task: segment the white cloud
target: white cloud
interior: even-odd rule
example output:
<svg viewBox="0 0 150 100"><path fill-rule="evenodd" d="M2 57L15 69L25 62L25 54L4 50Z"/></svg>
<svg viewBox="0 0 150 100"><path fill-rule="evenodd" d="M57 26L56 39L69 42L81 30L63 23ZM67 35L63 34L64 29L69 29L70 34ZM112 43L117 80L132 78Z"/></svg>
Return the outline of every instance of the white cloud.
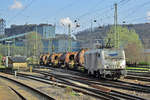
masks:
<svg viewBox="0 0 150 100"><path fill-rule="evenodd" d="M147 13L147 19L150 20L150 11L148 12Z"/></svg>
<svg viewBox="0 0 150 100"><path fill-rule="evenodd" d="M22 9L23 8L23 4L20 2L16 0L14 0L14 4L10 6L10 9Z"/></svg>
<svg viewBox="0 0 150 100"><path fill-rule="evenodd" d="M70 23L71 27L74 27L74 23L71 21L69 17L64 18L60 19L60 24L64 26L68 26Z"/></svg>

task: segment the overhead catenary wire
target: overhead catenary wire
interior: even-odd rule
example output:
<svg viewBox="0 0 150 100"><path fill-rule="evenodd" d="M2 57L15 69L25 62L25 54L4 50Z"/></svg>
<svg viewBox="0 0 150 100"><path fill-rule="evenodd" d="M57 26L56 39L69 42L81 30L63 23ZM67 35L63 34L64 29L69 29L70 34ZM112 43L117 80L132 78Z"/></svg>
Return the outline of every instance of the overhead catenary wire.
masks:
<svg viewBox="0 0 150 100"><path fill-rule="evenodd" d="M101 16L101 19L104 19L104 18L111 18L112 17L112 15L109 16L108 15L106 15L106 12L107 12L107 14L108 14L108 12L112 11L114 9L114 5L111 4L109 7L106 7L106 8L105 7L103 8L104 9L103 11L101 10L102 8L101 9L96 9L96 10L94 10L93 12L87 12L83 14L78 17L79 19L83 18L83 17L88 16L90 15L97 12L97 14L96 14L97 16ZM120 5L123 5L129 2L130 0L122 0L117 3L120 6ZM99 11L102 11L100 13L98 13ZM85 22L89 22L87 20ZM102 15L102 16L101 15Z"/></svg>
<svg viewBox="0 0 150 100"><path fill-rule="evenodd" d="M111 4L112 5L108 5L111 7L106 7L93 10L93 12L89 11L77 17L80 18L81 18L85 16L90 15L99 11L101 11L101 9L105 9L101 14L102 16L102 14L107 12L108 13L107 11L110 11L114 9L113 5ZM128 0L122 0L117 3L120 4L121 4L126 1L130 1ZM94 8L96 7L91 7Z"/></svg>
<svg viewBox="0 0 150 100"><path fill-rule="evenodd" d="M96 12L100 10L101 9L97 9L93 10L93 8L94 8L98 5L100 5L98 4L102 1L100 1L95 4L97 5L92 6L89 11L88 10L85 14L84 12L83 14L78 16L78 18L81 18L79 19L83 18L83 17ZM105 2L100 3L103 4Z"/></svg>
<svg viewBox="0 0 150 100"><path fill-rule="evenodd" d="M122 2L118 3L118 7L121 8L125 5L129 3L131 0L125 0Z"/></svg>
<svg viewBox="0 0 150 100"><path fill-rule="evenodd" d="M147 1L139 5L138 4L136 8L135 6L133 9L133 7L126 10L130 13L126 13L128 14L122 19L126 19L132 16L136 13L139 12L139 8L140 9L149 4L150 4L150 1ZM129 15L130 15L130 16L129 17Z"/></svg>
<svg viewBox="0 0 150 100"><path fill-rule="evenodd" d="M131 22L142 20L146 20L147 17L138 17L136 18L127 20Z"/></svg>
<svg viewBox="0 0 150 100"><path fill-rule="evenodd" d="M24 8L13 16L8 20L8 24L9 23L19 16L27 9L33 4L33 2L37 1L35 0L31 0Z"/></svg>
<svg viewBox="0 0 150 100"><path fill-rule="evenodd" d="M57 19L52 17L58 15L56 14L60 14L64 11L66 10L64 9L69 9L67 8L74 6L76 3L77 5L76 0L73 0L73 1L67 4L62 7L55 10L54 11L53 16L48 16L47 18L45 15L44 19L53 19L51 18L55 19L55 21L57 21L56 20ZM56 25L57 27L56 22L54 22L55 23L55 27ZM78 1L78 3L79 3L79 2Z"/></svg>

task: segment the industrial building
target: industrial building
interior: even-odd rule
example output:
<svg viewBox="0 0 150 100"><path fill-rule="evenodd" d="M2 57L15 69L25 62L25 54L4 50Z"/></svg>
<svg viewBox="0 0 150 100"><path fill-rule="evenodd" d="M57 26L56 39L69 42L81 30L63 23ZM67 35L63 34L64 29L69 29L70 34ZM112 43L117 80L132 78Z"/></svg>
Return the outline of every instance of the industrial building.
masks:
<svg viewBox="0 0 150 100"><path fill-rule="evenodd" d="M5 38L0 39L0 42L4 44L8 44L4 42L8 41L6 40L10 40L13 41L9 44L12 44L16 46L22 46L27 47L25 46L26 40L25 36L31 32L35 32L39 33L42 37L43 47L43 53L61 52L65 52L68 51L69 47L69 36L65 34L56 34L55 31L55 25L47 24L38 24L40 25L34 24L30 24L26 25L11 25L11 27L10 28L6 28L5 31ZM71 40L71 46L70 44L71 51L78 51L80 47L80 43L78 42L72 37Z"/></svg>
<svg viewBox="0 0 150 100"><path fill-rule="evenodd" d="M58 52L56 53L60 52L64 52L68 51L69 44L68 35L62 34L56 34L55 38L53 38L49 40L47 39L43 40L43 43L45 48L44 49L45 53L47 52L45 51L54 52ZM78 51L80 48L80 43L74 39L72 37L71 40L71 51Z"/></svg>
<svg viewBox="0 0 150 100"><path fill-rule="evenodd" d="M40 34L41 34L42 38L54 38L55 36L55 26L50 24L38 24L40 25L34 24L28 24L24 25L11 25L11 27L10 28L6 28L5 31L5 36L7 37L21 34L34 31Z"/></svg>

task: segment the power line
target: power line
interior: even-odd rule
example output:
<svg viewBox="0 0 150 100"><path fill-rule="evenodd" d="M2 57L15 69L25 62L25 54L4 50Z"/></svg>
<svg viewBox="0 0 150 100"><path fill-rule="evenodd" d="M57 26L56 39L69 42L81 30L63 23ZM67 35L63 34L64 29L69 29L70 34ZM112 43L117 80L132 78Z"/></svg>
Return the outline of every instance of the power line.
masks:
<svg viewBox="0 0 150 100"><path fill-rule="evenodd" d="M114 9L112 5L109 5L112 7L107 7L106 10L105 8L101 8L97 9L92 12L88 12L83 14L78 17L78 18L82 18L86 16L88 16L101 10L101 9L105 9L101 14L102 14L110 10L113 10Z"/></svg>
<svg viewBox="0 0 150 100"><path fill-rule="evenodd" d="M114 5L110 5L110 7L108 7L105 9L105 8L100 8L100 9L97 9L92 12L88 12L81 15L78 18L81 18L84 17L88 15L88 16L91 15L92 13L95 13L101 10L101 9L104 9L103 12L100 13L100 14L97 14L97 15L102 15L105 14L106 12L108 13L109 12L112 11L114 9ZM122 5L125 4L131 0L122 0L118 2L118 5ZM105 15L105 16L103 16L103 18L109 18L112 17L112 15L111 16L107 16ZM106 16L106 17L105 16Z"/></svg>
<svg viewBox="0 0 150 100"><path fill-rule="evenodd" d="M16 14L11 18L8 20L8 24L9 23L14 20L17 16L21 15L24 11L32 5L34 1L37 1L35 0L31 0L31 2L24 7L21 11Z"/></svg>
<svg viewBox="0 0 150 100"><path fill-rule="evenodd" d="M148 17L137 17L139 18L135 18L130 20L129 21L133 22L131 21L143 20L141 19L146 19Z"/></svg>
<svg viewBox="0 0 150 100"><path fill-rule="evenodd" d="M150 1L144 2L144 3L137 6L136 8L133 9L132 8L129 8L128 11L130 12L127 14L127 16L124 17L124 19L128 18L128 17L131 17L131 15L135 14L137 11L139 12L139 10L138 9L143 8L143 6L146 6L146 5L150 4ZM132 10L131 9L132 9ZM129 16L130 15L130 16Z"/></svg>
<svg viewBox="0 0 150 100"><path fill-rule="evenodd" d="M97 6L98 5L100 5L98 4L102 1L100 1L96 3L96 5L92 6L92 7L89 12L88 10L87 12L82 14L83 15L78 16L78 18L81 18L88 15L96 12L100 10L101 9L97 9L92 12L90 11ZM102 3L101 2L101 4L102 4Z"/></svg>
<svg viewBox="0 0 150 100"><path fill-rule="evenodd" d="M96 15L102 15L103 15L103 16L101 19L107 18L111 18L112 16L113 15L108 16L108 15L104 15L102 14L105 14L107 11L107 14L109 13L108 12L112 11L114 9L114 5L110 5L110 7L109 7L99 14ZM123 5L129 2L131 0L122 0L118 2L119 6L122 5ZM85 14L87 15L91 14L89 13ZM101 9L98 9L95 11L99 10ZM94 13L96 12L91 12ZM81 17L82 17L82 16L81 15ZM87 21L86 20L86 22L87 22Z"/></svg>
<svg viewBox="0 0 150 100"><path fill-rule="evenodd" d="M68 4L61 8L57 9L55 14L57 14L61 12L67 8L71 7L75 4L76 0L74 0L74 1Z"/></svg>
<svg viewBox="0 0 150 100"><path fill-rule="evenodd" d="M132 0L123 0L122 2L118 3L118 6L119 8L124 7L120 5L124 5L130 2Z"/></svg>
<svg viewBox="0 0 150 100"><path fill-rule="evenodd" d="M125 4L129 2L131 0L121 0L121 1L117 3L119 4Z"/></svg>
<svg viewBox="0 0 150 100"><path fill-rule="evenodd" d="M74 5L76 1L77 0L73 0L73 1L68 4L67 4L64 6L58 9L56 9L54 14L53 15L53 16L57 14L60 14L61 13L66 9L70 7L74 6ZM46 16L45 19L48 19L52 18L52 16L48 18ZM55 19L56 19L56 18L55 17Z"/></svg>

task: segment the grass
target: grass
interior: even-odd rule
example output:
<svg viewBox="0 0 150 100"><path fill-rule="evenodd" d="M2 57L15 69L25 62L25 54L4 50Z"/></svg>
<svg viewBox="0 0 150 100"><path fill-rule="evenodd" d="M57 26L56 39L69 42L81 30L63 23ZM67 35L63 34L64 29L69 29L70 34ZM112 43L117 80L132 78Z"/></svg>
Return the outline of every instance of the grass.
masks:
<svg viewBox="0 0 150 100"><path fill-rule="evenodd" d="M146 68L134 67L126 67L127 71L129 69L137 69L148 70L150 68Z"/></svg>
<svg viewBox="0 0 150 100"><path fill-rule="evenodd" d="M3 65L0 65L0 69L3 69L7 67Z"/></svg>
<svg viewBox="0 0 150 100"><path fill-rule="evenodd" d="M148 65L147 68L144 66L139 66L137 67L126 67L126 70L132 70L134 72L146 72L150 71L150 67ZM146 68L141 68L141 67L145 67ZM134 69L135 69L135 70L134 71Z"/></svg>
<svg viewBox="0 0 150 100"><path fill-rule="evenodd" d="M72 93L73 89L72 91L72 88L67 86L65 89L65 93L68 94Z"/></svg>

